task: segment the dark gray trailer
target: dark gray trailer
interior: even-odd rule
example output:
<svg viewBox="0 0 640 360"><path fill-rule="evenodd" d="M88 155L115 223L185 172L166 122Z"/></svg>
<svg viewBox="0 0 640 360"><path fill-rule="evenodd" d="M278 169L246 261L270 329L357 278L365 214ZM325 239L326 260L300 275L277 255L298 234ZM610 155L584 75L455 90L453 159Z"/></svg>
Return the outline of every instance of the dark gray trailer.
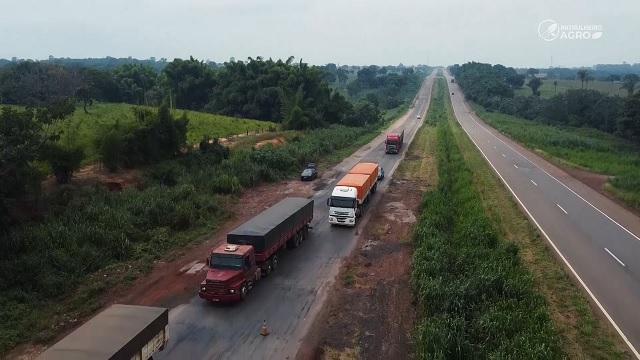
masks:
<svg viewBox="0 0 640 360"><path fill-rule="evenodd" d="M290 197L284 199L233 230L227 236L227 244L250 245L254 248L257 262L264 262L279 249L287 245L295 249L307 232L308 225L313 218L314 199Z"/></svg>
<svg viewBox="0 0 640 360"><path fill-rule="evenodd" d="M168 317L169 310L164 308L116 304L106 309L41 354L37 359L42 360L149 360L156 353L163 350L169 340Z"/></svg>

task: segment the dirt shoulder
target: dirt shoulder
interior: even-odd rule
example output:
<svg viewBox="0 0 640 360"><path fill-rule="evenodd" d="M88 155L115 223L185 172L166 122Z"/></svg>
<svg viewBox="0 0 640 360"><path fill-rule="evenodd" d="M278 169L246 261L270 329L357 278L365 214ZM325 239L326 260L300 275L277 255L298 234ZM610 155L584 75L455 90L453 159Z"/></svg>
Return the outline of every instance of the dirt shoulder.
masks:
<svg viewBox="0 0 640 360"><path fill-rule="evenodd" d="M411 351L411 332L417 319L412 304L413 294L410 282L411 256L410 233L417 216L416 211L426 182L422 180L391 180L388 189L381 199L360 236L356 250L345 261L328 301L304 342L305 346L298 354L299 359L372 359L376 358L405 359Z"/></svg>

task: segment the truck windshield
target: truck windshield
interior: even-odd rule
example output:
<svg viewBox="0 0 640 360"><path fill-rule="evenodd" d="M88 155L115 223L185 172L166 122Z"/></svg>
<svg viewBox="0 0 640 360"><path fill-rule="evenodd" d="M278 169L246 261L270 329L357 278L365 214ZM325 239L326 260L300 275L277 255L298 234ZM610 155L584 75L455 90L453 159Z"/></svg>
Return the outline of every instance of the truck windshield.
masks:
<svg viewBox="0 0 640 360"><path fill-rule="evenodd" d="M229 256L218 254L212 254L210 264L210 268L223 269L242 269L243 265L243 261L241 257L235 256Z"/></svg>
<svg viewBox="0 0 640 360"><path fill-rule="evenodd" d="M351 198L339 197L331 197L330 200L330 206L332 207L347 208L351 208L351 209L355 208L355 199Z"/></svg>

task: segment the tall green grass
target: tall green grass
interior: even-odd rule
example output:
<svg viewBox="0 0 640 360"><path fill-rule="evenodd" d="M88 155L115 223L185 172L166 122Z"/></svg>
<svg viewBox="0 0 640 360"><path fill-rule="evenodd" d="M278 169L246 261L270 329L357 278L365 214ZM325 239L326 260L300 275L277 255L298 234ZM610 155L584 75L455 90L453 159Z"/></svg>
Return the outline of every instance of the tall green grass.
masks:
<svg viewBox="0 0 640 360"><path fill-rule="evenodd" d="M543 124L535 121L530 121L509 115L486 111L474 103L473 107L477 114L488 124L528 147L549 156L558 162L602 174L614 176L607 188L618 197L633 207L640 209L640 148L626 141L615 136L595 129L587 128L563 127Z"/></svg>
<svg viewBox="0 0 640 360"><path fill-rule="evenodd" d="M458 359L463 358L486 359L516 358L521 359L555 359L564 357L560 341L549 316L544 298L535 291L532 277L521 263L517 244L501 240L483 210L481 199L473 184L473 176L455 143L449 125L444 121L438 121L438 186L424 194L420 206L420 217L413 234L414 252L412 259L412 284L418 297L418 312L421 319L414 333L417 355L424 359ZM432 101L431 106L435 112L445 107L442 91ZM439 80L439 88L445 85Z"/></svg>
<svg viewBox="0 0 640 360"><path fill-rule="evenodd" d="M0 253L0 355L22 342L32 339L48 339L55 334L60 323L89 313L99 307L101 295L113 285L111 278L127 274L94 275L101 270L130 266L126 272L133 274L150 269L154 261L165 255L170 250L183 247L198 237L212 231L230 215L226 204L234 200L229 196L240 194L243 188L297 174L301 166L311 161L317 161L358 141L372 132L375 128L347 128L340 125L325 129L287 134L287 143L279 147L268 145L255 149L232 149L224 160L225 151L204 153L190 152L176 160L159 164L150 170L140 188L129 188L122 192L108 192L104 187L88 185L79 189L66 185L51 199L52 207L41 223L25 225L1 236Z"/></svg>

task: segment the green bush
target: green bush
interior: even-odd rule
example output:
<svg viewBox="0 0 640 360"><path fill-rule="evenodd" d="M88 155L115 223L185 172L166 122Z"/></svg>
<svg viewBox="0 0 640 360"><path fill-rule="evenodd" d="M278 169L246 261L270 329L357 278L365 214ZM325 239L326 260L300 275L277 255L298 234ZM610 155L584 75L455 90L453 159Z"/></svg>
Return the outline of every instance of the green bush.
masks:
<svg viewBox="0 0 640 360"><path fill-rule="evenodd" d="M63 184L69 183L74 172L80 168L84 155L84 149L80 146L63 145L59 143L49 143L44 145L41 150L43 159L49 164L58 183Z"/></svg>

